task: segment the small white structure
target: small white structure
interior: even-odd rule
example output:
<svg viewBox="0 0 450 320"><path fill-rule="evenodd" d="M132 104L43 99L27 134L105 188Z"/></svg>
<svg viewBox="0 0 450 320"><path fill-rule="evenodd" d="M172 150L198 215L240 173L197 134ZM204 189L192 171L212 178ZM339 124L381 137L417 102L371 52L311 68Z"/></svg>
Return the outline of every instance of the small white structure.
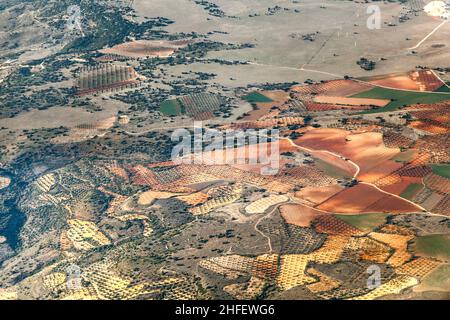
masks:
<svg viewBox="0 0 450 320"><path fill-rule="evenodd" d="M427 4L424 8L424 10L428 15L438 17L445 19L450 19L450 3L449 3L445 1L431 1L431 2Z"/></svg>

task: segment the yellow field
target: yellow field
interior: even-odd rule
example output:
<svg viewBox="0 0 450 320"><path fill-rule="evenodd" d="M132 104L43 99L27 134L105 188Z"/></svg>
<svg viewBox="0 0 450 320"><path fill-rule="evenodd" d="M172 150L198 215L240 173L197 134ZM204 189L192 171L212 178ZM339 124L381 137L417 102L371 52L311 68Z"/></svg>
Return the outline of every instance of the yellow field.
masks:
<svg viewBox="0 0 450 320"><path fill-rule="evenodd" d="M93 248L110 244L110 240L103 234L93 222L74 219L67 221L70 227L67 233L67 237L71 240L74 247L78 250L89 250Z"/></svg>
<svg viewBox="0 0 450 320"><path fill-rule="evenodd" d="M393 294L399 294L405 289L413 286L418 284L418 280L411 276L405 275L401 275L383 284L377 288L367 294L350 299L351 300L374 300L383 296Z"/></svg>
<svg viewBox="0 0 450 320"><path fill-rule="evenodd" d="M213 210L213 209L221 207L234 202L241 198L242 188L240 184L235 184L232 189L228 190L229 189L224 189L223 193L219 192L214 198L205 202L201 205L188 210L194 215L201 215L206 214Z"/></svg>
<svg viewBox="0 0 450 320"><path fill-rule="evenodd" d="M309 269L308 268L308 273L318 277L320 279L319 282L313 283L309 285L307 285L307 287L311 292L316 293L328 291L332 290L339 287L341 284L341 282L328 276L313 268Z"/></svg>
<svg viewBox="0 0 450 320"><path fill-rule="evenodd" d="M386 244L391 247L395 249L394 254L388 259L387 263L395 267L400 266L406 262L411 258L411 254L407 250L408 242L414 237L405 235L393 234L389 234L383 233L373 232L368 235L372 238L376 240Z"/></svg>
<svg viewBox="0 0 450 320"><path fill-rule="evenodd" d="M37 187L43 192L47 192L55 185L56 181L55 175L52 173L50 173L38 178L36 181Z"/></svg>
<svg viewBox="0 0 450 320"><path fill-rule="evenodd" d="M148 205L152 204L155 200L162 199L167 199L177 195L178 194L168 192L154 191L150 190L141 194L139 197L138 202L139 205Z"/></svg>
<svg viewBox="0 0 450 320"><path fill-rule="evenodd" d="M282 195L270 195L270 196L263 198L260 199L252 203L245 208L245 211L250 214L257 214L264 213L266 210L275 205L288 201L290 199L286 196Z"/></svg>
<svg viewBox="0 0 450 320"><path fill-rule="evenodd" d="M202 192L199 192L188 195L180 196L179 196L176 198L184 202L189 205L193 205L194 206L203 203L208 200L208 195Z"/></svg>
<svg viewBox="0 0 450 320"><path fill-rule="evenodd" d="M307 255L293 254L291 255L285 255L281 257L281 267L280 272L277 278L277 284L285 290L301 285L309 284L317 281L312 277L305 274L306 267L309 261L308 257Z"/></svg>

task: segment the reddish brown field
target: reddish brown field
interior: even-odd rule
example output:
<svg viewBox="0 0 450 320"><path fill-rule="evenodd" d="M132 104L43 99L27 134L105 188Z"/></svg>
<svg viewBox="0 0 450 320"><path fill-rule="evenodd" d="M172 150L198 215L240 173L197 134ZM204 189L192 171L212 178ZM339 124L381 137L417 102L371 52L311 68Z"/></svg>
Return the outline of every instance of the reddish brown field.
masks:
<svg viewBox="0 0 450 320"><path fill-rule="evenodd" d="M344 189L339 185L331 185L333 186L317 187L306 187L299 191L295 193L295 197L311 202L315 204L319 204L325 201L337 193Z"/></svg>
<svg viewBox="0 0 450 320"><path fill-rule="evenodd" d="M290 224L296 225L300 227L309 227L312 221L318 216L325 214L321 212L312 208L310 208L300 204L288 204L282 205L279 209L281 215L286 222Z"/></svg>
<svg viewBox="0 0 450 320"><path fill-rule="evenodd" d="M322 129L310 130L303 136L295 140L295 144L314 149L327 150L343 156L355 162L361 168L359 179L363 181L374 181L401 167L402 165L391 160L390 159L400 152L398 148L386 148L383 142L381 133L373 132L366 132L358 134L352 134L348 131L337 129L326 128L328 129ZM332 155L328 155L328 162L337 166L341 167L340 163L345 163L347 168L352 168L350 172L354 172L355 168L349 163Z"/></svg>
<svg viewBox="0 0 450 320"><path fill-rule="evenodd" d="M415 212L420 212L421 210L415 206L407 202L397 198L390 196L385 196L376 202L365 208L365 212L379 212L397 214Z"/></svg>
<svg viewBox="0 0 450 320"><path fill-rule="evenodd" d="M314 224L315 228L319 233L323 233L333 235L352 236L364 234L360 230L348 224L342 220L337 218L333 215L321 215L314 220Z"/></svg>
<svg viewBox="0 0 450 320"><path fill-rule="evenodd" d="M410 126L416 129L434 134L444 134L450 131L450 126L447 125L433 120L427 119L423 120L413 121L410 124Z"/></svg>
<svg viewBox="0 0 450 320"><path fill-rule="evenodd" d="M419 71L414 71L409 74L409 77L414 81L419 84L419 90L422 91L434 91L438 89L444 84L441 80L437 78L433 72L429 70L421 70Z"/></svg>
<svg viewBox="0 0 450 320"><path fill-rule="evenodd" d="M336 151L333 149L341 149L337 147L340 146L345 145L346 141L345 140L349 133L349 132L339 129L328 128L324 129L313 129L306 132L304 136L297 138L294 142L299 145L316 150L325 150Z"/></svg>
<svg viewBox="0 0 450 320"><path fill-rule="evenodd" d="M419 85L414 81L406 74L402 74L404 75L399 75L387 76L386 78L369 81L373 84L385 87L397 89L412 90L419 90Z"/></svg>
<svg viewBox="0 0 450 320"><path fill-rule="evenodd" d="M386 194L369 185L359 184L354 187L346 189L323 203L317 207L318 209L330 212L343 213L374 213L379 212L400 213L417 212L419 209L406 201Z"/></svg>
<svg viewBox="0 0 450 320"><path fill-rule="evenodd" d="M421 178L415 177L399 177L399 181L390 185L382 186L380 188L385 191L394 194L399 195L412 183L416 183L420 184L422 180Z"/></svg>
<svg viewBox="0 0 450 320"><path fill-rule="evenodd" d="M148 185L150 186L158 184L157 178L156 177L154 173L150 170L141 165L139 165L132 167L128 168L132 173L133 174L132 179L133 183L139 185Z"/></svg>
<svg viewBox="0 0 450 320"><path fill-rule="evenodd" d="M420 91L435 91L443 85L443 82L438 79L431 70L419 70L404 74L400 74L386 75L386 77L380 79L378 78L370 81L372 84L390 88L397 89Z"/></svg>

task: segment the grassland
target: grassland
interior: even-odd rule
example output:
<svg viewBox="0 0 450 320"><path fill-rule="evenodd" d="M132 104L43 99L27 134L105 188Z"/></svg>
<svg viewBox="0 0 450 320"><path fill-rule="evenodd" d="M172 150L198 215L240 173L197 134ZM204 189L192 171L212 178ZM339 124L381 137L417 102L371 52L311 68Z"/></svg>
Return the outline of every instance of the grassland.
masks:
<svg viewBox="0 0 450 320"><path fill-rule="evenodd" d="M390 159L396 162L408 162L412 160L415 152L414 150L407 150L396 155L392 158Z"/></svg>
<svg viewBox="0 0 450 320"><path fill-rule="evenodd" d="M450 165L440 165L436 164L431 166L432 168L433 173L440 176L445 178L450 179Z"/></svg>
<svg viewBox="0 0 450 320"><path fill-rule="evenodd" d="M434 290L439 290L446 291L450 289L450 282L449 278L450 270L450 264L443 264L426 276L422 281L421 285L418 287L419 291Z"/></svg>
<svg viewBox="0 0 450 320"><path fill-rule="evenodd" d="M438 234L436 235L430 235L418 237L415 242L415 252L419 255L429 257L433 257L443 259L450 261L450 234Z"/></svg>
<svg viewBox="0 0 450 320"><path fill-rule="evenodd" d="M315 162L318 168L322 170L328 175L332 177L337 179L344 178L352 178L352 175L347 172L336 167L320 159L315 159Z"/></svg>
<svg viewBox="0 0 450 320"><path fill-rule="evenodd" d="M400 195L402 197L406 199L411 200L413 196L419 192L423 187L423 185L415 183L413 183L409 185L408 186Z"/></svg>
<svg viewBox="0 0 450 320"><path fill-rule="evenodd" d="M447 83L447 85L444 85L435 91L436 92L442 92L446 93L444 92L450 93L450 88L448 87L450 84L450 83Z"/></svg>
<svg viewBox="0 0 450 320"><path fill-rule="evenodd" d="M162 103L160 107L160 110L164 115L169 116L176 116L182 114L182 107L180 103L179 103L177 99L172 99L174 100L167 100Z"/></svg>
<svg viewBox="0 0 450 320"><path fill-rule="evenodd" d="M272 102L273 100L258 92L253 92L244 96L243 99L251 103L257 103Z"/></svg>
<svg viewBox="0 0 450 320"><path fill-rule="evenodd" d="M369 110L362 112L362 114L372 113L387 112L394 111L403 106L421 103L429 104L434 103L450 100L450 94L440 93L412 92L410 91L399 90L377 87L368 91L357 94L351 97L359 98L382 99L391 99L392 101L386 107Z"/></svg>
<svg viewBox="0 0 450 320"><path fill-rule="evenodd" d="M336 215L336 217L353 226L363 231L371 231L385 223L388 216L388 214L374 213L369 214L353 215Z"/></svg>

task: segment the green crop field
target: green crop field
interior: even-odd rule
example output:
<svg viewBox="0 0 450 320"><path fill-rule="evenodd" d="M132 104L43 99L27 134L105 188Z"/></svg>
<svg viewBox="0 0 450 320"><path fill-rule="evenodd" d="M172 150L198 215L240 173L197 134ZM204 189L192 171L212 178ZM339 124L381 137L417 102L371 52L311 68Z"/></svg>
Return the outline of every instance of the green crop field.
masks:
<svg viewBox="0 0 450 320"><path fill-rule="evenodd" d="M369 213L371 214L349 215L336 215L336 217L353 226L363 231L371 231L385 223L388 216L388 214L376 213Z"/></svg>
<svg viewBox="0 0 450 320"><path fill-rule="evenodd" d="M315 158L315 163L319 169L320 169L328 175L332 177L337 179L344 178L352 178L353 176L349 173L320 159Z"/></svg>
<svg viewBox="0 0 450 320"><path fill-rule="evenodd" d="M442 258L446 259L450 259L450 234L438 234L436 235L430 235L418 237L415 242L415 252L419 255L430 257Z"/></svg>
<svg viewBox="0 0 450 320"><path fill-rule="evenodd" d="M431 166L434 174L441 176L445 178L450 179L450 165L444 165L446 164L439 165L441 164L436 164Z"/></svg>
<svg viewBox="0 0 450 320"><path fill-rule="evenodd" d="M369 110L365 111L360 114L363 114L385 112L394 111L401 107L405 105L409 105L421 103L429 104L432 103L436 103L448 100L450 100L450 94L442 93L413 92L401 90L390 89L378 87L371 89L371 90L354 95L351 97L358 98L385 99L391 99L392 101L385 107Z"/></svg>
<svg viewBox="0 0 450 320"><path fill-rule="evenodd" d="M407 162L411 161L415 152L414 150L408 150L406 151L401 152L399 153L390 159L396 162Z"/></svg>
<svg viewBox="0 0 450 320"><path fill-rule="evenodd" d="M443 86L436 90L434 91L437 92L446 92L450 93L450 87L449 89L450 83L450 82L448 83L446 84L448 85L443 85Z"/></svg>
<svg viewBox="0 0 450 320"><path fill-rule="evenodd" d="M169 116L176 116L182 114L182 109L180 104L177 99L172 99L174 100L167 100L162 103L160 107L160 110L164 115Z"/></svg>
<svg viewBox="0 0 450 320"><path fill-rule="evenodd" d="M400 195L402 197L406 199L411 200L413 196L417 194L423 187L423 185L414 183L413 183L409 185L408 186Z"/></svg>
<svg viewBox="0 0 450 320"><path fill-rule="evenodd" d="M258 92L253 92L243 96L243 99L249 102L253 102L255 103L260 102L264 103L265 102L270 102L274 101L269 98Z"/></svg>
<svg viewBox="0 0 450 320"><path fill-rule="evenodd" d="M434 288L438 288L442 290L448 290L449 286L449 284L450 264L443 264L437 268L427 275L426 276L422 281L422 287L436 289Z"/></svg>

